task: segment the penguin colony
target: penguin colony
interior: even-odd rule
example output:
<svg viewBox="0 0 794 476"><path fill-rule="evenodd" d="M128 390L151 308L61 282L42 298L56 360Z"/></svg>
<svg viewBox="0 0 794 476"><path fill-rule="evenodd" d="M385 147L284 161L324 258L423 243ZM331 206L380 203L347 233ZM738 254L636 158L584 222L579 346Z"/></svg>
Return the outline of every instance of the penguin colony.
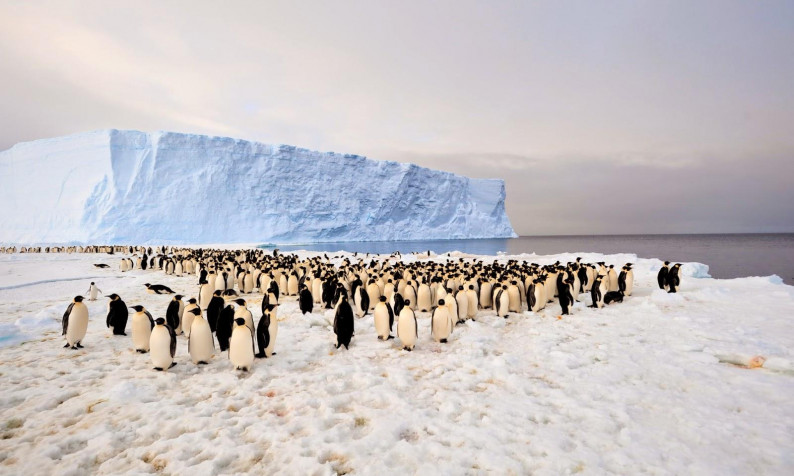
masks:
<svg viewBox="0 0 794 476"><path fill-rule="evenodd" d="M291 254L267 253L263 250L227 251L223 250L127 247L110 247L109 251L133 254L120 260L120 270L147 269L179 276L195 275L198 283L197 295L186 301L167 286L145 283L148 293L168 295L171 299L158 305L165 316L156 318L142 305L132 306L132 344L137 353L150 353L154 369L165 370L176 365L177 335L187 337L190 360L197 365L206 364L216 354L225 352L236 370L250 371L256 358L273 357L278 330L277 306L286 299L296 299L302 314L311 313L314 308L333 309L333 330L337 348L349 348L355 332L355 321L372 314L377 338L384 341L397 338L403 351L412 351L420 340L416 312L431 313L429 337L438 343L448 343L456 325L476 318L481 310L493 309L498 317L508 318L526 311L535 313L556 301L562 309L558 319L571 313L575 302L583 302L589 294L592 309L618 303L633 293L634 277L631 262L624 265L619 272L604 263L583 263L580 258L563 265L559 262L546 266L513 260L503 263L449 258L444 262L419 260L404 264L400 253L384 256L336 259L337 265L326 255L303 259ZM63 332L67 341L65 347L80 348L87 328L88 313L81 296L76 296L63 316ZM106 324L117 335L125 336L128 308L118 295L111 293ZM667 261L658 276L660 288L674 293L680 285L680 264L670 267ZM261 316L256 323L245 297L251 301L261 298ZM95 300L98 290L93 282L87 294Z"/></svg>

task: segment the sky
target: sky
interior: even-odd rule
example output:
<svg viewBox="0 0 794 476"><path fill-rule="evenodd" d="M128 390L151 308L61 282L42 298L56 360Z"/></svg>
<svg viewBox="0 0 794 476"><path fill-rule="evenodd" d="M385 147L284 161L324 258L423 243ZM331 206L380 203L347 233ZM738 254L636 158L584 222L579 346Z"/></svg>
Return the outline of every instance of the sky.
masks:
<svg viewBox="0 0 794 476"><path fill-rule="evenodd" d="M225 136L407 162L479 178L502 178L507 186L506 210L517 233L524 235L671 233L794 232L794 19L794 1L606 1L584 2L480 1L90 2L33 2L0 0L0 151L20 142L98 129L164 130Z"/></svg>

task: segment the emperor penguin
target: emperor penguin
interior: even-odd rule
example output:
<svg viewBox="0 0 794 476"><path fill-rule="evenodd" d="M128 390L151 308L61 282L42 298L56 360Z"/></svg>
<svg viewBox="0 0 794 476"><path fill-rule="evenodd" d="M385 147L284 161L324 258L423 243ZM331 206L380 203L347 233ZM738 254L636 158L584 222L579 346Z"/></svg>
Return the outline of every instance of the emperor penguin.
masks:
<svg viewBox="0 0 794 476"><path fill-rule="evenodd" d="M419 285L417 292L417 310L424 312L430 311L432 307L432 295L431 290L429 286L426 282L426 280L422 280L424 281Z"/></svg>
<svg viewBox="0 0 794 476"><path fill-rule="evenodd" d="M680 269L682 264L678 263L671 267L667 275L666 282L666 288L668 289L668 293L676 293L677 289L680 285Z"/></svg>
<svg viewBox="0 0 794 476"><path fill-rule="evenodd" d="M195 309L199 309L199 314L201 314L201 310L199 307L195 298L191 298L188 302L184 309L183 317L182 322L182 328L186 336L190 337L189 336L192 326L192 322L195 314L191 312Z"/></svg>
<svg viewBox="0 0 794 476"><path fill-rule="evenodd" d="M88 301L95 301L100 293L101 293L101 290L96 286L94 282L91 282L89 288L86 292L85 294L89 297Z"/></svg>
<svg viewBox="0 0 794 476"><path fill-rule="evenodd" d="M336 347L338 350L340 346L344 345L346 349L349 349L350 342L354 333L354 322L353 311L345 296L342 296L340 301L337 305L334 320L333 330L337 337L337 343Z"/></svg>
<svg viewBox="0 0 794 476"><path fill-rule="evenodd" d="M175 333L179 334L181 327L181 313L184 312L184 302L181 301L182 295L176 294L168 305L166 313L166 321L168 325Z"/></svg>
<svg viewBox="0 0 794 476"><path fill-rule="evenodd" d="M410 306L412 310L416 308L416 289L414 288L413 281L408 281L402 293L405 300L406 306ZM408 304L410 301L410 305Z"/></svg>
<svg viewBox="0 0 794 476"><path fill-rule="evenodd" d="M152 330L154 326L154 321L150 313L142 306L136 305L131 308L136 311L132 318L132 335L133 345L136 351L136 352L143 353L149 352L150 348L150 338Z"/></svg>
<svg viewBox="0 0 794 476"><path fill-rule="evenodd" d="M592 300L592 308L602 308L604 305L604 298L606 294L607 285L604 281L606 278L606 276L598 274L595 278L590 292Z"/></svg>
<svg viewBox="0 0 794 476"><path fill-rule="evenodd" d="M162 371L170 368L176 365L174 358L176 350L176 335L174 330L166 324L166 320L162 318L158 318L155 322L155 327L151 330L150 341L150 356L155 370Z"/></svg>
<svg viewBox="0 0 794 476"><path fill-rule="evenodd" d="M516 280L512 280L507 288L508 300L508 308L509 312L513 312L520 313L521 311L522 303L518 286Z"/></svg>
<svg viewBox="0 0 794 476"><path fill-rule="evenodd" d="M467 317L468 313L468 298L466 293L463 289L463 286L459 286L458 291L454 298L456 300L457 308L456 323L464 322Z"/></svg>
<svg viewBox="0 0 794 476"><path fill-rule="evenodd" d="M268 358L275 354L274 350L276 339L278 332L278 321L276 311L277 306L269 303L263 310L263 314L259 321L256 331L259 350L255 357L258 358Z"/></svg>
<svg viewBox="0 0 794 476"><path fill-rule="evenodd" d="M356 287L354 295L355 313L359 318L364 316L368 313L369 309L369 305L370 299L367 291L363 285Z"/></svg>
<svg viewBox="0 0 794 476"><path fill-rule="evenodd" d="M253 338L253 329L246 324L246 319L239 317L234 320L234 327L232 331L228 356L233 365L236 370L248 371L251 370L255 354Z"/></svg>
<svg viewBox="0 0 794 476"><path fill-rule="evenodd" d="M235 319L240 317L244 318L246 326L253 330L254 326L253 317L251 312L246 306L246 302L243 298L239 298L234 301L238 306L234 314Z"/></svg>
<svg viewBox="0 0 794 476"><path fill-rule="evenodd" d="M569 309L573 306L574 300L573 294L574 280L572 277L570 277L563 281L561 287L558 287L559 302L562 310L562 315L569 315Z"/></svg>
<svg viewBox="0 0 794 476"><path fill-rule="evenodd" d="M624 284L625 288L623 291L626 296L631 296L633 291L634 279L634 273L632 269L632 264L628 262L625 268L625 273Z"/></svg>
<svg viewBox="0 0 794 476"><path fill-rule="evenodd" d="M394 317L394 313L390 305L386 300L386 296L380 296L379 301L376 305L374 311L374 321L376 333L379 340L385 340L392 339L391 330L393 327Z"/></svg>
<svg viewBox="0 0 794 476"><path fill-rule="evenodd" d="M418 327L416 317L414 312L410 305L410 301L406 299L405 301L405 305L399 314L397 328L397 336L400 340L403 346L403 350L411 351L414 349L418 336Z"/></svg>
<svg viewBox="0 0 794 476"><path fill-rule="evenodd" d="M64 348L70 347L73 349L83 348L81 343L85 336L87 331L88 321L89 316L87 307L83 302L83 296L75 296L72 302L68 307L63 316L62 323L63 330L62 335L66 335L66 344Z"/></svg>
<svg viewBox="0 0 794 476"><path fill-rule="evenodd" d="M452 332L454 326L453 319L449 312L444 300L443 299L439 301L439 306L434 311L431 318L431 337L438 342L443 343L447 343L448 339Z"/></svg>
<svg viewBox="0 0 794 476"><path fill-rule="evenodd" d="M667 278L669 271L669 267L670 261L665 261L662 267L659 271L657 275L657 281L659 288L664 290L668 290L668 283Z"/></svg>
<svg viewBox="0 0 794 476"><path fill-rule="evenodd" d="M126 335L125 331L129 313L126 305L116 293L106 296L111 299L108 306L108 312L106 321L106 325L108 328L113 327L113 334L125 336Z"/></svg>
<svg viewBox="0 0 794 476"><path fill-rule="evenodd" d="M228 350L233 329L235 317L234 318L235 313L234 302L230 302L221 310L216 326L216 337L218 341L220 350L222 352Z"/></svg>
<svg viewBox="0 0 794 476"><path fill-rule="evenodd" d="M214 290L214 286L210 284L205 280L200 283L199 292L198 304L202 311L206 311L210 301L212 298Z"/></svg>
<svg viewBox="0 0 794 476"><path fill-rule="evenodd" d="M294 296L298 294L299 288L299 281L296 273L294 271L290 273L288 280L286 288L288 292L286 294L290 296Z"/></svg>
<svg viewBox="0 0 794 476"><path fill-rule="evenodd" d="M504 283L499 290L495 293L493 301L494 301L494 306L498 317L508 318L509 308L509 295L508 286Z"/></svg>
<svg viewBox="0 0 794 476"><path fill-rule="evenodd" d="M243 280L242 285L243 289L243 293L248 294L252 293L254 289L254 279L252 274L250 271L246 271Z"/></svg>
<svg viewBox="0 0 794 476"><path fill-rule="evenodd" d="M467 318L471 319L475 319L478 309L478 294L473 284L468 284L468 290L466 290L467 304Z"/></svg>
<svg viewBox="0 0 794 476"><path fill-rule="evenodd" d="M228 273L224 272L220 273L216 276L214 285L216 290L225 291L227 288L227 281Z"/></svg>
<svg viewBox="0 0 794 476"><path fill-rule="evenodd" d="M492 305L492 298L491 300L492 292L492 283L487 279L482 282L480 286L479 301L480 306L484 309L489 309Z"/></svg>
<svg viewBox="0 0 794 476"><path fill-rule="evenodd" d="M607 291L610 292L619 290L618 276L614 268L614 265L610 265L608 271L609 282Z"/></svg>
<svg viewBox="0 0 794 476"><path fill-rule="evenodd" d="M373 311L376 305L380 301L381 293L380 288L374 279L371 279L368 284L366 288L369 304L368 311Z"/></svg>
<svg viewBox="0 0 794 476"><path fill-rule="evenodd" d="M314 299L311 292L306 285L300 285L299 298L299 308L302 314L311 313L313 309Z"/></svg>
<svg viewBox="0 0 794 476"><path fill-rule="evenodd" d="M212 297L207 305L206 312L206 319L211 327L212 332L216 332L218 321L221 313L225 306L225 300L221 296L221 291L214 291Z"/></svg>

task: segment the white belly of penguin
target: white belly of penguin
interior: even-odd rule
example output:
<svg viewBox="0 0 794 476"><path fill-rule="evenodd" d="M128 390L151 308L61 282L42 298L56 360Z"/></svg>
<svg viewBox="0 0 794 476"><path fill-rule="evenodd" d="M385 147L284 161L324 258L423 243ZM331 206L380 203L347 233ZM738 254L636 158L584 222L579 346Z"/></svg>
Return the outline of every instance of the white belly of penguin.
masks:
<svg viewBox="0 0 794 476"><path fill-rule="evenodd" d="M164 326L157 326L151 331L150 344L150 354L152 363L156 368L168 369L173 361L170 351L171 339L170 334Z"/></svg>

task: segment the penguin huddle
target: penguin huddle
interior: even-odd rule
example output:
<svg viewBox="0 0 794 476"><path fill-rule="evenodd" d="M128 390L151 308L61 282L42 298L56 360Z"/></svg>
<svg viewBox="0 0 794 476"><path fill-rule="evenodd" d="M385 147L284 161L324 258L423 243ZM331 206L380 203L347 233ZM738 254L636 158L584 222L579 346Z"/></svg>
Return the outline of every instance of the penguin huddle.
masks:
<svg viewBox="0 0 794 476"><path fill-rule="evenodd" d="M145 284L148 293L171 295L162 318L155 319L142 305L132 306L132 346L139 353L150 353L155 368L166 370L174 365L177 337L183 334L188 340L188 352L194 364L206 364L218 352L226 352L235 370L250 371L256 359L273 357L278 331L277 309L284 299L294 300L302 314L332 309L335 347L349 349L355 335L356 319L373 318L376 338L382 341L398 339L401 350L413 351L420 340L418 312L429 317L429 340L442 344L450 343L456 326L477 318L485 309L504 319L541 313L552 303L559 305L558 320L581 308L588 297L592 308L619 303L632 294L635 279L631 262L619 268L605 263L585 263L579 258L572 262L542 265L517 260L485 262L480 259L428 259L421 253L404 260L398 252L391 255L316 256L301 259L295 254L266 253L262 250L229 250L129 247L120 252L141 254L129 269L159 270L167 274L197 277L198 286L194 297L185 302L182 296L163 284ZM128 316L127 307L118 295L111 293L106 325L117 335L124 335ZM67 319L74 323L74 330L67 339L67 347L79 348L86 331L80 332L82 314L76 297L64 319L64 336L68 333ZM664 281L672 293L679 285L678 268L666 272ZM247 304L261 295L261 316L257 322Z"/></svg>

